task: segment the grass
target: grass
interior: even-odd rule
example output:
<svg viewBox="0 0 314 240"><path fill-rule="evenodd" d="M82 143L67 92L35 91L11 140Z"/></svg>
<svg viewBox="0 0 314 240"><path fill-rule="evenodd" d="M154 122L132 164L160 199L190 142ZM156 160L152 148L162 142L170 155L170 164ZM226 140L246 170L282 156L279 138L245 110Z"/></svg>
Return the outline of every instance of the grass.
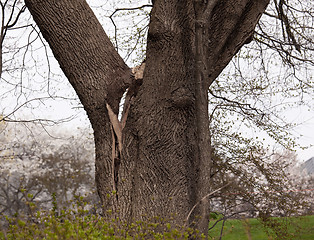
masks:
<svg viewBox="0 0 314 240"><path fill-rule="evenodd" d="M305 240L310 240L314 239L314 215L308 216L285 218L272 218L270 224L274 224L282 229L277 229L282 232L282 235L275 237L273 230L269 226L265 226L257 219L235 219L227 220L224 224L222 236L222 240L261 240L282 239ZM220 221L214 228L209 231L209 236L214 240L219 238L221 233L222 225L222 221ZM212 220L210 224L214 224L216 220ZM283 223L287 223L280 226L279 223Z"/></svg>

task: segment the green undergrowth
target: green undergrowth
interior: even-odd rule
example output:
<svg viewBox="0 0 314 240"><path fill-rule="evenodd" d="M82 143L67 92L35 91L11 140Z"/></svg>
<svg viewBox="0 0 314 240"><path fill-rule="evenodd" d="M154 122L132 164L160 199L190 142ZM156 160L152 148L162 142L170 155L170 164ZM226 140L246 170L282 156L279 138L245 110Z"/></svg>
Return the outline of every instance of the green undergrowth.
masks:
<svg viewBox="0 0 314 240"><path fill-rule="evenodd" d="M92 214L88 209L90 206L79 196L68 209L59 210L55 199L51 211L35 211L36 207L33 203L29 203L29 207L32 211L27 217L22 215L11 217L0 216L2 220L0 224L0 239L24 240L33 239L59 240L60 239L122 239L189 239L192 235L199 239L204 239L206 238L191 229L172 225L164 219L155 217L145 221L133 221L129 223L122 222L118 218L114 218L113 212L107 212L105 218L97 214ZM211 214L211 220L209 226L209 239L236 240L247 240L287 239L310 240L314 239L314 216L308 216L284 218L271 218L264 222L257 219L229 219L224 222L221 215Z"/></svg>
<svg viewBox="0 0 314 240"><path fill-rule="evenodd" d="M314 215L310 216L306 216L285 218L270 218L267 222L263 223L258 219L245 219L247 218L239 219L232 219L226 220L223 224L223 221L219 221L209 232L210 239L220 239L220 236L222 236L222 240L261 240L280 239L303 240L310 240L314 239ZM219 219L215 219L210 222L210 226L211 226ZM222 234L220 233L223 228Z"/></svg>
<svg viewBox="0 0 314 240"><path fill-rule="evenodd" d="M44 222L42 223L32 223L18 220L16 224L11 224L8 230L0 232L0 238L3 239L94 239L171 239L188 239L192 231L188 230L184 231L178 228L173 228L170 224L166 225L164 231L160 232L157 230L161 224L140 221L130 224L121 224L117 219L110 221L106 221L101 218L90 217L69 219L63 217L61 218L50 215L43 218Z"/></svg>
<svg viewBox="0 0 314 240"><path fill-rule="evenodd" d="M0 235L0 239L24 240L39 239L55 240L64 239L88 239L92 240L101 239L177 239L187 239L191 236L197 236L203 239L205 238L191 229L174 226L163 219L157 217L146 221L134 221L131 223L125 223L116 218L110 217L102 217L98 215L91 214L85 209L87 204L81 198L72 208L67 210L57 211L57 207L55 202L51 211L38 211L30 217L24 218L22 216L10 218L6 217L6 224L1 224ZM108 211L107 215L113 214Z"/></svg>

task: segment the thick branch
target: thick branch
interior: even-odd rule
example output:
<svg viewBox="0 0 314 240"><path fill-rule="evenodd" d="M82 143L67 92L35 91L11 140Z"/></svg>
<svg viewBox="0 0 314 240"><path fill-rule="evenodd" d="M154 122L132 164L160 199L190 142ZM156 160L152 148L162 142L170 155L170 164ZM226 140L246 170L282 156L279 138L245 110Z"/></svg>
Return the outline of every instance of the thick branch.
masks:
<svg viewBox="0 0 314 240"><path fill-rule="evenodd" d="M104 100L110 104L114 112L118 113L118 108L119 102L125 90L131 83L131 71L116 51L96 17L88 5L85 0L66 0L62 1L52 0L25 0L26 5L40 29L42 34L49 44L60 66L77 93L85 109L90 113L100 108L104 107Z"/></svg>
<svg viewBox="0 0 314 240"><path fill-rule="evenodd" d="M213 82L241 47L251 39L256 25L269 2L269 0L246 0L242 1L228 0L218 1L218 3L213 9L211 14L209 15L210 19L208 19L209 25L207 26L209 30L208 33L208 40L206 43L208 47L207 65L209 69L209 76L208 87Z"/></svg>

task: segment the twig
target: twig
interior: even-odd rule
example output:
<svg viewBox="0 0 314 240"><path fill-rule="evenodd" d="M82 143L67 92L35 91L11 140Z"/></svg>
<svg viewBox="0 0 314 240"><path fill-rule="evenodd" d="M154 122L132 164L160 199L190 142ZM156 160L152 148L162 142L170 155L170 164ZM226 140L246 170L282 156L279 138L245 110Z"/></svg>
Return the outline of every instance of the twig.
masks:
<svg viewBox="0 0 314 240"><path fill-rule="evenodd" d="M192 213L197 206L198 205L208 197L212 195L226 187L232 183L229 183L221 187L206 195L199 201L193 206L188 215L186 219L186 223L185 224L187 223Z"/></svg>
<svg viewBox="0 0 314 240"><path fill-rule="evenodd" d="M150 4L146 4L138 7L128 8L119 8L115 9L115 10L109 17L114 26L115 38L116 50L118 53L118 49L117 34L117 27L113 19L113 16L119 11L125 11L134 10L138 10L145 7L152 7L154 6Z"/></svg>

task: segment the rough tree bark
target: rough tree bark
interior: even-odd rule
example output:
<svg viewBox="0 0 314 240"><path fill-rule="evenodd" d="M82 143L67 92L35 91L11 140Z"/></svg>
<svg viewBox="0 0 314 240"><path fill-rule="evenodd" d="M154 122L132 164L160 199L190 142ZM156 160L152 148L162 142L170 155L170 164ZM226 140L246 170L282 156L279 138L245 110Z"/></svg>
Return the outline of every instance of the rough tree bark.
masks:
<svg viewBox="0 0 314 240"><path fill-rule="evenodd" d="M99 194L105 210L111 208L115 214L125 220L139 219L145 216L156 216L171 217L175 223L183 225L192 207L197 205L187 223L207 233L210 206L207 200L199 201L216 187L210 184L210 138L208 118L208 88L242 45L248 42L252 36L256 24L268 4L268 0L168 0L156 0L152 9L148 37L146 65L142 84L135 98L131 102L125 127L122 131L123 147L122 152L117 154L116 147L119 142L119 133L115 130L114 115L118 113L119 101L127 88L132 88L137 84L129 69L115 50L92 11L84 0L25 0L26 5L51 48L63 71L77 93L87 113L93 128L96 148L96 181ZM113 168L113 160L116 156L119 160Z"/></svg>

